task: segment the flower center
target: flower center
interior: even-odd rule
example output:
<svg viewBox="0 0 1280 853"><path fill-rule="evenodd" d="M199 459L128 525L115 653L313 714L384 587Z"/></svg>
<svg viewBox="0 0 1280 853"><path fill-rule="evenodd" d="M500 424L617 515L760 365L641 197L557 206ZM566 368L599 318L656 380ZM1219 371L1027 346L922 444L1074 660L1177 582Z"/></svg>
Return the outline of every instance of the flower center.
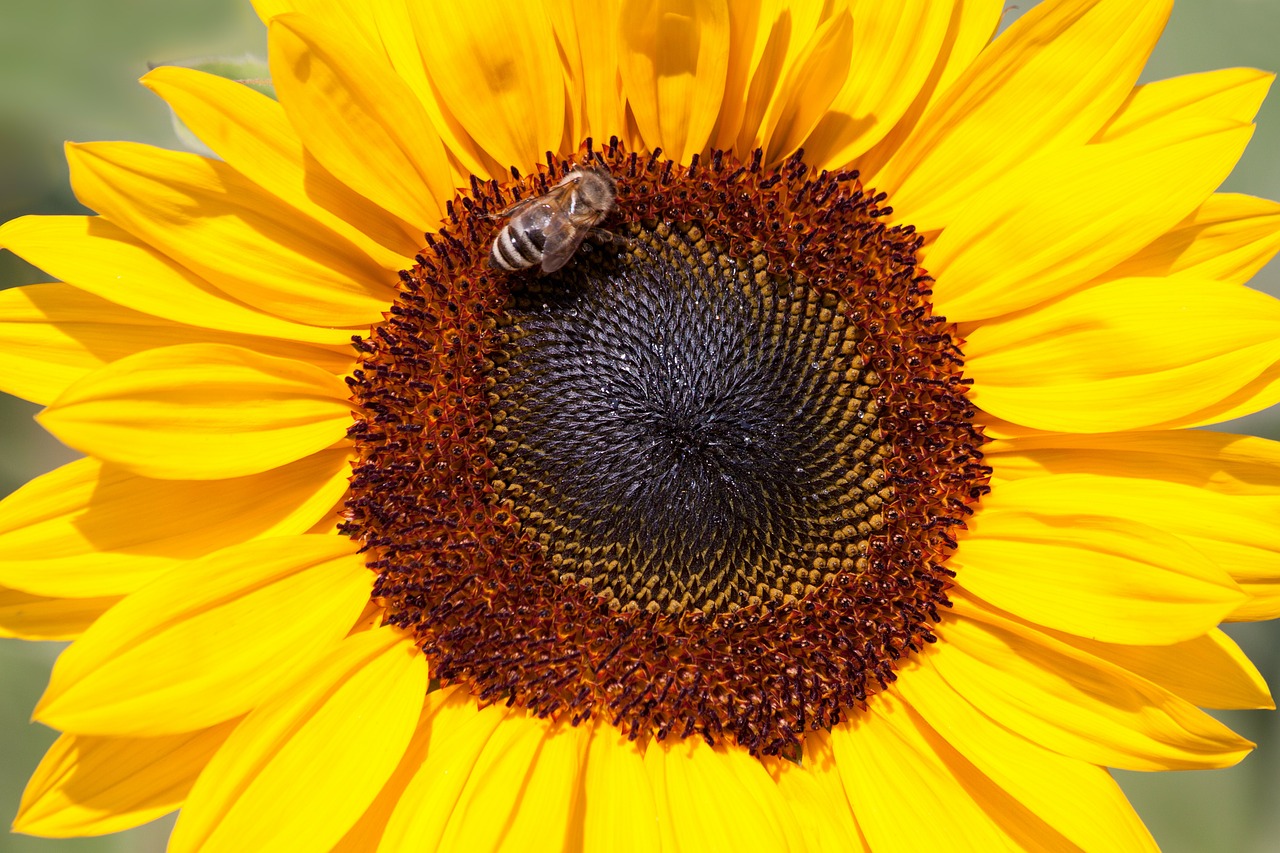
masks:
<svg viewBox="0 0 1280 853"><path fill-rule="evenodd" d="M631 224L625 253L587 252L566 274L546 282L533 280L513 290L511 307L500 322L506 364L498 372L493 486L501 499L509 496L525 529L542 547L553 575L582 583L616 607L676 613L692 607L708 612L748 605L791 603L842 571L857 571L873 532L884 527L877 510L892 496L883 474L889 450L876 426L875 376L857 351L858 327L848 322L835 296L789 278L754 271L766 261L763 253L740 259L719 252L692 223Z"/></svg>
<svg viewBox="0 0 1280 853"><path fill-rule="evenodd" d="M474 185L452 203L450 223L429 239L387 320L357 345L364 361L351 383L363 415L350 432L359 454L347 505L346 532L366 547L385 619L414 633L440 682L465 682L482 701L508 701L576 723L600 713L634 737L730 739L757 753L793 749L808 729L834 726L895 678L896 662L929 641L951 580L943 562L988 477L964 388L960 343L928 304L930 279L914 266L920 239L910 227L887 227L881 197L864 192L853 174L811 174L798 155L774 171L717 152L708 164L682 167L659 156L627 154L615 140L604 151L580 150L579 165L608 170L618 195L601 225L614 235L587 234L559 272L508 271L554 250L556 210L526 200L567 191L572 164L552 159L534 176ZM504 234L505 264L488 263L495 236Z"/></svg>

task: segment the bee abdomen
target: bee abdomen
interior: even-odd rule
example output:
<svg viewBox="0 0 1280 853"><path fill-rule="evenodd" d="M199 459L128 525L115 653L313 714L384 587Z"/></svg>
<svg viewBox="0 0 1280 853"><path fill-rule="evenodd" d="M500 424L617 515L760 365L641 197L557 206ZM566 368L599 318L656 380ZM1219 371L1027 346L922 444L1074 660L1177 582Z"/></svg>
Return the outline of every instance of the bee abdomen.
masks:
<svg viewBox="0 0 1280 853"><path fill-rule="evenodd" d="M491 265L509 272L526 269L540 263L543 258L542 246L545 242L545 235L539 230L520 230L508 225L500 230L492 245L490 256Z"/></svg>

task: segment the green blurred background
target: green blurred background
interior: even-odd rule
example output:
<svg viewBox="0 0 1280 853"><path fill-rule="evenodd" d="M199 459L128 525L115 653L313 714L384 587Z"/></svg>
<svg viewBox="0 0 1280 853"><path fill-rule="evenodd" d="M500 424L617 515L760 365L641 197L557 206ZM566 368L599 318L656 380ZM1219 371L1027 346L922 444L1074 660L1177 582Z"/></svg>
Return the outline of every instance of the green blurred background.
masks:
<svg viewBox="0 0 1280 853"><path fill-rule="evenodd" d="M70 193L61 148L63 140L122 139L178 147L166 107L134 82L152 62L254 53L265 57L265 33L245 0L0 0L0 222L21 214L83 212ZM1232 727L1260 744L1257 752L1230 770L1151 774L1120 772L1118 778L1167 853L1202 851L1271 851L1280 849L1280 715L1263 712L1226 712L1221 716ZM1280 0L1181 0L1143 78L1148 80L1228 66L1247 66L1280 71ZM0 823L7 824L13 817L26 779L55 735L28 720L59 647L0 640ZM7 494L25 481L72 458L72 454L42 432L31 419L37 407L10 398L0 399L4 451L0 453L0 493ZM1280 199L1280 93L1274 93L1261 112L1254 141L1223 189ZM0 833L0 853L160 851L171 823L163 821L128 833L97 839L50 840ZM1280 624L1228 627L1280 693ZM39 271L0 251L0 287L47 280ZM1226 430L1280 438L1280 411L1272 410L1227 425ZM1280 263L1273 263L1254 280L1254 286L1280 296ZM1024 0L1006 14L1006 23L1037 4Z"/></svg>

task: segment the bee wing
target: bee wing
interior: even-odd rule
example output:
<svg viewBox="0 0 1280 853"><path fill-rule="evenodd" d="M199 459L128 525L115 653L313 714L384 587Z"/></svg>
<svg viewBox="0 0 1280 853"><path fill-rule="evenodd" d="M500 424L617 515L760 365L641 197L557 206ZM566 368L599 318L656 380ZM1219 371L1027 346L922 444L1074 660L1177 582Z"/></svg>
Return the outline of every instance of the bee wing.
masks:
<svg viewBox="0 0 1280 853"><path fill-rule="evenodd" d="M524 210L537 203L544 203L550 205L554 205L560 197L569 193L574 189L573 184L555 184L545 193L529 197L513 203L493 216L514 217Z"/></svg>
<svg viewBox="0 0 1280 853"><path fill-rule="evenodd" d="M543 275L557 271L569 261L586 236L587 230L576 225L570 217L553 217L543 231L545 242L542 249L543 255L540 270Z"/></svg>
<svg viewBox="0 0 1280 853"><path fill-rule="evenodd" d="M509 218L515 216L535 203L545 200L546 196L534 196L518 201L499 211L492 213L486 214L485 218L493 219L500 218Z"/></svg>

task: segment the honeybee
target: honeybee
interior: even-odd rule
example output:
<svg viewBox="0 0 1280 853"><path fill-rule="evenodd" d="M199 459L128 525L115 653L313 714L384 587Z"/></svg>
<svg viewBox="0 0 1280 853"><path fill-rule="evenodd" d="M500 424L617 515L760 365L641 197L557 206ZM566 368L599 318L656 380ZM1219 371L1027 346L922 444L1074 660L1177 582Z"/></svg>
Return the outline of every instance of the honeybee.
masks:
<svg viewBox="0 0 1280 853"><path fill-rule="evenodd" d="M492 243L489 261L491 267L511 272L528 269L540 264L540 273L544 275L560 269L570 260L585 238L615 208L616 196L615 181L605 168L576 166L545 194L519 201L499 213L507 219Z"/></svg>

